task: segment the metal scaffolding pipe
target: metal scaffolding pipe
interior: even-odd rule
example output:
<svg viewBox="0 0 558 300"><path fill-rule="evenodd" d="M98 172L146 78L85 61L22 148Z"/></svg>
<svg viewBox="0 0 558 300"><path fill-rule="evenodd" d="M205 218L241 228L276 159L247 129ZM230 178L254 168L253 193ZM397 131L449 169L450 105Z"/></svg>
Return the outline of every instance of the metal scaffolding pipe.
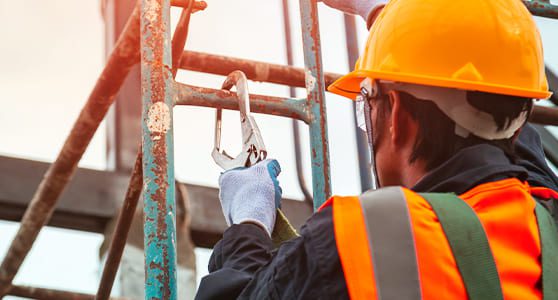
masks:
<svg viewBox="0 0 558 300"><path fill-rule="evenodd" d="M207 3L204 1L195 1L193 4L193 6L191 12L193 13L198 11L205 10L207 7ZM189 6L190 0L171 0L171 5L177 7L181 7L186 8Z"/></svg>
<svg viewBox="0 0 558 300"><path fill-rule="evenodd" d="M234 110L238 110L238 99L235 92L192 86L175 82L175 105L183 105L200 106L227 109ZM309 123L311 118L307 114L306 99L293 99L250 94L250 107L252 112L287 117L297 119Z"/></svg>
<svg viewBox="0 0 558 300"><path fill-rule="evenodd" d="M524 0L523 2L531 13L534 15L549 18L558 19L558 6L554 5L548 0Z"/></svg>
<svg viewBox="0 0 558 300"><path fill-rule="evenodd" d="M189 4L186 8L182 10L181 15L175 30L172 41L172 72L173 78L175 78L180 64L182 54L188 35L190 18L192 13L193 5L196 2L193 0L189 0Z"/></svg>
<svg viewBox="0 0 558 300"><path fill-rule="evenodd" d="M56 202L75 171L78 163L126 77L131 67L139 61L139 11L137 7L130 17L109 58L107 63L96 84L65 142L58 156L45 175L30 203L21 221L19 229L0 267L0 298L7 293L12 281L32 246L41 229L48 221L53 212Z"/></svg>
<svg viewBox="0 0 558 300"><path fill-rule="evenodd" d="M354 127L355 137L356 141L360 180L361 191L364 192L372 188L372 179L370 165L370 151L366 135L358 126L356 114L353 113ZM358 47L357 29L356 31L355 17L344 13L344 22L348 59L349 70L355 66L359 54ZM356 103L353 103L353 110L356 110Z"/></svg>
<svg viewBox="0 0 558 300"><path fill-rule="evenodd" d="M311 150L311 159L313 186L313 191L314 209L318 208L331 196L331 185L329 152L326 111L325 90L325 85L322 62L318 17L317 0L300 0L301 23L305 68L305 83L308 96L308 105L309 111L312 117L309 126L309 131Z"/></svg>
<svg viewBox="0 0 558 300"><path fill-rule="evenodd" d="M93 295L81 293L65 291L43 288L24 286L14 285L10 287L8 294L14 296L33 299L50 300L94 300L95 296ZM115 300L124 300L127 298L118 298L112 297L108 299Z"/></svg>
<svg viewBox="0 0 558 300"><path fill-rule="evenodd" d="M297 177L300 189L304 196L304 200L311 206L313 206L313 202L312 195L306 184L306 179L304 173L304 169L302 165L302 153L300 132L298 120L294 119L292 120L293 142ZM293 58L292 31L290 22L289 0L282 0L282 9L285 38L285 43L287 63L288 67L293 65ZM291 86L289 88L289 96L292 98L296 97L296 92L295 87Z"/></svg>
<svg viewBox="0 0 558 300"><path fill-rule="evenodd" d="M117 271L118 271L121 259L126 243L128 235L142 190L143 181L142 162L142 153L140 148L139 150L134 167L127 190L124 202L120 211L115 230L108 251L107 258L105 262L101 279L95 300L105 300L109 299Z"/></svg>
<svg viewBox="0 0 558 300"><path fill-rule="evenodd" d="M529 121L533 123L544 125L558 126L558 108L552 107L538 106L534 106L533 111L530 117Z"/></svg>
<svg viewBox="0 0 558 300"><path fill-rule="evenodd" d="M171 57L170 18L170 0L142 0L141 21L140 27L141 35L141 83L143 110L143 137L142 141L143 165L144 237L145 265L145 299L156 299L175 300L177 296L177 277L175 191L172 118L173 102L173 85Z"/></svg>
<svg viewBox="0 0 558 300"><path fill-rule="evenodd" d="M143 181L142 158L142 150L140 146L136 159L123 204L115 227L102 275L101 281L97 293L96 300L105 300L109 298L127 240L128 235L142 190ZM179 61L187 39L189 23L194 0L190 0L190 4L183 10L175 31L172 42L173 66L172 72L173 78L176 76L177 66L175 62Z"/></svg>
<svg viewBox="0 0 558 300"><path fill-rule="evenodd" d="M179 68L182 69L226 76L237 69L243 71L250 80L257 81L266 82L295 87L305 87L305 72L303 68L299 68L244 59L229 57L192 51L184 51ZM324 87L332 83L342 75L331 73L324 73L325 83Z"/></svg>

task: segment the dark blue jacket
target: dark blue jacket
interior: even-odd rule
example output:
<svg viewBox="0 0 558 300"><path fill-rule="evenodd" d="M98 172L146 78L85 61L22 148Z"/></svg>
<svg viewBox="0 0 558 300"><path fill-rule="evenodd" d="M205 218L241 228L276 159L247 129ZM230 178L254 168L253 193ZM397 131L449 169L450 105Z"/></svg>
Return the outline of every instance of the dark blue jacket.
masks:
<svg viewBox="0 0 558 300"><path fill-rule="evenodd" d="M330 206L313 215L301 229L301 236L285 243L277 250L272 250L271 240L264 231L255 225L245 224L232 226L226 230L221 241L216 244L209 263L209 274L202 279L196 299L348 299L348 293L335 242L332 218L332 210ZM527 180L531 186L548 187L558 192L558 179L546 163L539 134L528 124L522 131L516 144L516 151L520 159L514 163L498 148L488 145L479 145L463 149L449 160L425 176L412 190L419 192L451 192L460 194L480 184L514 177L523 180Z"/></svg>

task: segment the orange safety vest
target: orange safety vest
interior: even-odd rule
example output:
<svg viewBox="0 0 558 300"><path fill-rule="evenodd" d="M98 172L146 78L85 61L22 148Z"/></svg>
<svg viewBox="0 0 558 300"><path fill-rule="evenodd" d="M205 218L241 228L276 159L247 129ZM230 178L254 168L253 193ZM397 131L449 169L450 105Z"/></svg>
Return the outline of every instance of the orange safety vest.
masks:
<svg viewBox="0 0 558 300"><path fill-rule="evenodd" d="M451 230L442 226L437 210L433 209L433 204L422 196L406 188L394 187L366 193L359 197L333 197L321 207L332 205L335 238L349 294L354 299L473 299L464 282L465 276L479 276L474 274L467 274L456 261L456 256L444 230ZM533 188L515 178L480 185L459 196L464 206L471 209L483 233L490 258L481 258L480 264L494 264L494 274L480 274L484 276L494 276L498 286L500 298L529 300L542 298L541 277L541 239L539 233L540 221L539 210L535 211L540 206L533 198L558 199L558 193L545 188ZM474 261L480 259L476 253L464 253ZM554 230L551 244L557 245L558 237ZM548 257L547 264L552 261L557 267L558 259ZM545 284L544 289L558 286L556 282L552 284ZM473 252L479 249L473 248L460 252ZM476 239L465 232L465 238ZM552 270L554 279L558 270ZM551 273L551 266L544 270ZM548 235L542 235L544 241ZM383 205L381 198L386 198ZM397 198L402 199L397 205ZM457 232L462 227L457 225Z"/></svg>

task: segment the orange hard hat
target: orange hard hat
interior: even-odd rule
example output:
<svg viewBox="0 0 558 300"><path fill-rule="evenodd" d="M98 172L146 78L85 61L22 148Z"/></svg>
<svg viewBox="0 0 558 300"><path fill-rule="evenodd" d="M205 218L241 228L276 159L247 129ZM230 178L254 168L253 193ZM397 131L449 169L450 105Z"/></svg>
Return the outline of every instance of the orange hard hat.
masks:
<svg viewBox="0 0 558 300"><path fill-rule="evenodd" d="M391 0L377 18L372 27L363 53L352 72L336 81L328 87L328 91L354 99L359 92L361 81L366 78L477 91L539 99L544 99L551 96L545 74L542 44L540 35L532 16L520 0Z"/></svg>

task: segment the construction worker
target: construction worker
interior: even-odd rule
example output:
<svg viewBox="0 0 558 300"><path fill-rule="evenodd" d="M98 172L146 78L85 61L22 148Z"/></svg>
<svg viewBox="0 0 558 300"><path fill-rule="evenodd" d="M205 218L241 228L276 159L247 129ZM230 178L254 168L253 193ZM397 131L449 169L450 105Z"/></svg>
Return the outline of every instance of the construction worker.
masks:
<svg viewBox="0 0 558 300"><path fill-rule="evenodd" d="M357 100L358 114L368 135L378 189L356 197L332 197L307 222L298 237L282 244L277 250L272 250L271 234L281 193L277 178L281 169L276 160L266 160L249 168L230 170L220 176L220 198L225 217L230 226L214 249L209 265L210 274L201 281L197 299L245 298L261 299L558 299L558 237L552 216L558 196L558 179L546 164L539 136L531 125L526 124L534 100L550 97L545 75L541 40L533 18L520 0L391 0L380 13L384 3L364 0L323 0L329 6L362 16L372 25L366 47L354 71L332 84L329 91Z"/></svg>

